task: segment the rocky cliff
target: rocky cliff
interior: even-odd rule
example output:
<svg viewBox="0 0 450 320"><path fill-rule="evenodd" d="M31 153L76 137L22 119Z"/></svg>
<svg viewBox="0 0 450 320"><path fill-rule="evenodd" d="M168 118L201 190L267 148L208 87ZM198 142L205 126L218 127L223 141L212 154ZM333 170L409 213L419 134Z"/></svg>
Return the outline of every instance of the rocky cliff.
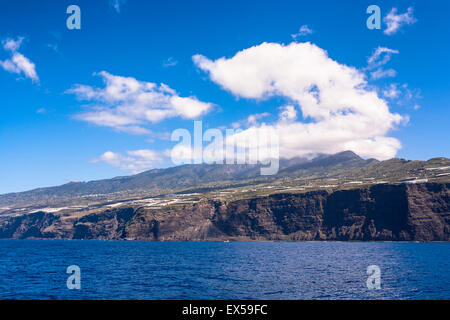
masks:
<svg viewBox="0 0 450 320"><path fill-rule="evenodd" d="M450 183L427 183L425 184L379 185L358 189L329 192L324 190L300 194L278 194L270 196L226 202L205 200L179 208L156 210L143 207L110 209L100 213L85 215L80 217L64 216L41 212L15 217L0 217L0 238L95 239L168 241L177 240L289 240L293 241L310 240L415 241L450 241Z"/></svg>

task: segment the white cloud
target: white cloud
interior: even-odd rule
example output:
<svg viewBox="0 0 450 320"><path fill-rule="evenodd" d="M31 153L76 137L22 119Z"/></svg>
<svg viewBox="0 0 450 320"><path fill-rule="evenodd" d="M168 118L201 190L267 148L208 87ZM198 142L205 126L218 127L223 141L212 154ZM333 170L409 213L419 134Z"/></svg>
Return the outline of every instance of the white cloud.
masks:
<svg viewBox="0 0 450 320"><path fill-rule="evenodd" d="M414 18L413 13L413 8L409 7L405 13L401 14L397 14L398 9L396 8L392 8L392 9L382 20L386 23L387 27L383 32L387 35L392 35L398 32L402 26L414 24L418 20Z"/></svg>
<svg viewBox="0 0 450 320"><path fill-rule="evenodd" d="M157 163L161 162L163 158L161 157L160 153L155 151L146 149L141 150L127 151L126 155L109 151L106 152L98 158L93 159L92 162L96 163L99 162L104 162L108 164L119 168L125 170L129 170L133 172L133 173L137 173L154 168Z"/></svg>
<svg viewBox="0 0 450 320"><path fill-rule="evenodd" d="M18 37L16 40L9 38L3 41L3 47L4 49L12 52L16 52L20 47L24 39L23 37Z"/></svg>
<svg viewBox="0 0 450 320"><path fill-rule="evenodd" d="M177 65L178 63L179 62L172 57L169 57L169 58L164 61L163 61L162 65L164 66L162 67L172 67Z"/></svg>
<svg viewBox="0 0 450 320"><path fill-rule="evenodd" d="M24 39L22 36L17 39L7 39L2 42L3 48L11 53L11 58L3 61L0 60L0 66L6 71L17 74L22 74L26 77L32 79L33 82L39 82L39 78L36 72L35 68L35 64L22 54L17 51L20 47Z"/></svg>
<svg viewBox="0 0 450 320"><path fill-rule="evenodd" d="M257 123L257 121L263 118L270 116L270 113L266 112L263 113L253 114L248 117L247 120L247 125L253 125Z"/></svg>
<svg viewBox="0 0 450 320"><path fill-rule="evenodd" d="M199 101L196 97L181 97L172 89L164 84L158 85L154 83L139 81L131 77L123 77L110 74L107 72L103 71L98 74L103 78L105 88L96 88L85 85L76 85L66 92L75 94L79 99L91 102L91 110L77 115L76 118L102 126L112 127L120 131L138 134L144 134L150 132L141 126L147 123L155 123L171 117L181 117L187 119L194 119L206 113L211 110L212 104Z"/></svg>
<svg viewBox="0 0 450 320"><path fill-rule="evenodd" d="M245 130L237 129L232 132L220 133L220 131L215 131L213 141L209 143L204 144L200 151L190 143L180 143L171 148L161 153L170 158L175 165L193 163L221 163L256 164L258 161L264 163L271 159L279 159L278 148L278 136L275 128L264 124L260 125L255 123L255 126L252 126Z"/></svg>
<svg viewBox="0 0 450 320"><path fill-rule="evenodd" d="M391 77L395 77L397 74L397 73L394 69L390 69L384 70L380 68L370 73L371 79L376 80L383 78Z"/></svg>
<svg viewBox="0 0 450 320"><path fill-rule="evenodd" d="M386 64L386 63L390 61L392 54L399 54L399 51L397 50L392 49L384 47L379 47L374 50L373 54L369 57L367 61L368 63L368 69L373 69L381 66Z"/></svg>
<svg viewBox="0 0 450 320"><path fill-rule="evenodd" d="M305 36L313 33L313 30L311 29L306 25L302 25L299 30L298 33L292 34L291 33L291 37L294 39L297 39L299 37Z"/></svg>
<svg viewBox="0 0 450 320"><path fill-rule="evenodd" d="M270 116L270 113L266 112L262 113L260 113L249 115L246 119L239 121L233 122L232 125L233 128L239 128L242 126L249 126L257 124L260 119Z"/></svg>
<svg viewBox="0 0 450 320"><path fill-rule="evenodd" d="M291 121L296 120L297 116L297 112L294 106L290 105L289 105L279 108L281 109L280 116L280 120L285 121Z"/></svg>
<svg viewBox="0 0 450 320"><path fill-rule="evenodd" d="M50 49L59 54L60 52L57 44L51 43L47 44L46 47Z"/></svg>
<svg viewBox="0 0 450 320"><path fill-rule="evenodd" d="M384 96L388 98L393 100L397 105L410 108L417 110L418 100L422 99L421 91L417 89L410 89L407 84L391 84L389 87L385 88L382 92Z"/></svg>
<svg viewBox="0 0 450 320"><path fill-rule="evenodd" d="M114 10L118 13L120 13L121 9L121 7L124 3L125 5L126 0L110 0L110 3L109 1L111 8L112 6Z"/></svg>
<svg viewBox="0 0 450 320"><path fill-rule="evenodd" d="M276 96L281 96L300 108L305 122L295 121L288 123L280 121L269 126L263 126L268 130L278 129L280 140L280 155L284 157L302 156L317 153L333 153L350 149L365 157L374 157L380 159L392 158L401 146L397 139L385 135L404 120L402 116L390 112L387 102L378 96L377 92L368 86L365 74L355 68L341 64L329 58L326 51L308 42L283 45L276 43L265 43L240 51L230 58L221 58L214 61L200 55L194 55L193 60L199 68L209 73L210 79L238 97L253 99L266 99ZM255 126L244 131L255 130L260 127Z"/></svg>
<svg viewBox="0 0 450 320"><path fill-rule="evenodd" d="M203 154L200 154L196 153L192 147L188 145L177 144L172 148L165 151L165 156L170 157L174 165L196 163L201 163L203 160Z"/></svg>
<svg viewBox="0 0 450 320"><path fill-rule="evenodd" d="M401 92L398 88L397 84L390 84L389 87L388 87L382 91L384 97L392 99L398 98L401 93Z"/></svg>
<svg viewBox="0 0 450 320"><path fill-rule="evenodd" d="M374 71L370 72L370 75L373 80L377 80L381 78L390 77L395 77L397 73L394 69L390 69L384 70L382 67L390 61L393 54L399 54L400 51L384 47L378 47L368 59L367 62L367 67L363 70L372 70L377 69Z"/></svg>

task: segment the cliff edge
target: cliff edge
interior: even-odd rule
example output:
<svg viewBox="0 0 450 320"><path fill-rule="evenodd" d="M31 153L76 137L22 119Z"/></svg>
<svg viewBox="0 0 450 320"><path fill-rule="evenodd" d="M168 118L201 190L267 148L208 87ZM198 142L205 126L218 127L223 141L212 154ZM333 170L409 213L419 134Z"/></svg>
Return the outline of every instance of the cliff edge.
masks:
<svg viewBox="0 0 450 320"><path fill-rule="evenodd" d="M78 217L59 215L52 213L38 212L15 217L0 217L0 238L27 239L88 239L121 240L175 241L240 240L276 240L299 241L307 240L410 241L450 241L450 183L424 183L422 184L402 184L398 185L384 184L356 189L331 192L325 190L299 194L287 193L249 199L226 201L203 200L194 204L188 204L180 208L168 208L157 210L145 207L134 207L111 209Z"/></svg>

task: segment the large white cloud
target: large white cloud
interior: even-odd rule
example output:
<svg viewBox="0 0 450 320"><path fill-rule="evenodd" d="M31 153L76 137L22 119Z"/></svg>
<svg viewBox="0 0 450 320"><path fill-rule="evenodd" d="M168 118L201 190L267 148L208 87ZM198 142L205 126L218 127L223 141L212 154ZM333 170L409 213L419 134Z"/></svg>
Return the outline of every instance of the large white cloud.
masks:
<svg viewBox="0 0 450 320"><path fill-rule="evenodd" d="M207 72L212 80L238 97L254 99L265 99L275 96L281 96L287 99L291 105L296 105L301 111L304 121L286 121L286 113L280 115L282 120L269 126L252 126L240 135L260 130L278 130L280 141L280 155L284 157L302 156L314 153L333 153L350 149L366 157L385 159L393 157L401 146L397 139L386 136L391 129L404 120L399 114L391 113L387 104L367 83L365 74L355 68L341 64L328 57L327 52L315 45L308 42L285 45L274 43L265 43L240 51L230 58L211 60L201 55L195 55L192 60L201 69ZM289 108L292 116L294 109Z"/></svg>
<svg viewBox="0 0 450 320"><path fill-rule="evenodd" d="M78 119L93 123L98 125L112 127L119 130L137 134L149 133L150 132L141 125L148 123L155 123L171 117L181 117L187 119L194 119L208 112L212 108L212 104L199 101L196 97L181 97L172 89L164 84L158 85L154 83L139 81L134 78L118 76L103 71L98 74L103 78L105 88L96 88L85 85L76 85L66 92L75 94L81 100L85 100L91 102L91 110L77 115Z"/></svg>

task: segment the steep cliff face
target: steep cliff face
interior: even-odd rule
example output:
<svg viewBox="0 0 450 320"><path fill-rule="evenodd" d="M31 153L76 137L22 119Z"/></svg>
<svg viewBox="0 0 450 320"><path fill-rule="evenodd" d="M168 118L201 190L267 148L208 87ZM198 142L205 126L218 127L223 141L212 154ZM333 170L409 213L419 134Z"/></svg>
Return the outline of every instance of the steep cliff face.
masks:
<svg viewBox="0 0 450 320"><path fill-rule="evenodd" d="M4 239L7 238L16 238L20 239L33 238L53 238L55 234L45 232L44 230L55 223L60 219L53 214L49 214L42 212L38 212L36 213L30 214L14 218L0 220L0 238Z"/></svg>
<svg viewBox="0 0 450 320"><path fill-rule="evenodd" d="M411 229L411 235L414 240L425 241L428 239L441 239L445 241L450 241L450 184L424 184L422 185L412 185L408 186L408 207L409 211L408 220L408 225Z"/></svg>
<svg viewBox="0 0 450 320"><path fill-rule="evenodd" d="M373 187L333 192L319 191L302 194L278 194L267 197L241 200L231 202L205 201L175 209L155 210L144 208L126 208L110 209L98 214L91 214L79 218L58 216L41 212L17 217L0 219L0 238L35 238L143 240L160 241L183 240L287 240L295 241L306 240L355 240L370 241L375 240L398 241L450 241L450 184L429 183L412 185L377 185Z"/></svg>

